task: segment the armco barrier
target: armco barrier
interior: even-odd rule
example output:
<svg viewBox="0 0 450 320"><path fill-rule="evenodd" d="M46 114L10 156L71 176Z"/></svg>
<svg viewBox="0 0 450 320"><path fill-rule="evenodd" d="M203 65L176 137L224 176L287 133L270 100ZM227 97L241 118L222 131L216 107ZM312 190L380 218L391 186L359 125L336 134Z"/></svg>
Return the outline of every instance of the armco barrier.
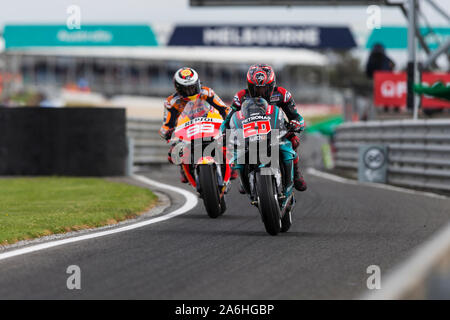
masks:
<svg viewBox="0 0 450 320"><path fill-rule="evenodd" d="M169 145L159 136L158 131L162 124L162 119L149 119L127 118L127 134L129 138L133 139L134 149L134 164L138 165L149 164L167 163Z"/></svg>
<svg viewBox="0 0 450 320"><path fill-rule="evenodd" d="M127 152L126 139L126 124L125 109L113 108L55 108L21 107L19 108L0 108L0 175L67 175L90 176L112 176L125 174Z"/></svg>
<svg viewBox="0 0 450 320"><path fill-rule="evenodd" d="M338 127L336 133L335 145L337 151L335 161L336 167L356 171L358 167L358 147L362 144L384 144L388 146L388 162L389 160L387 182L391 184L428 189L450 190L450 119L441 120L412 120L390 121L377 121L353 123L346 123Z"/></svg>

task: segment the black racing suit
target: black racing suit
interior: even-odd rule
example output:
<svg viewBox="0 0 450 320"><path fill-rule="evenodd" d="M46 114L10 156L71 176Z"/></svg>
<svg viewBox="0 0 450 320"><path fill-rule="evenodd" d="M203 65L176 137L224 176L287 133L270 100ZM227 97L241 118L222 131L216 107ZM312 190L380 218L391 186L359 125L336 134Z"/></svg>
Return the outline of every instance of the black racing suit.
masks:
<svg viewBox="0 0 450 320"><path fill-rule="evenodd" d="M298 120L303 128L305 124L303 117L297 112L294 100L291 93L284 88L279 86L275 87L270 99L269 104L274 105L281 108L289 120ZM287 135L287 138L291 141L293 149L297 152L297 156L294 162L294 184L296 189L300 191L306 190L306 184L300 171L299 166L299 153L297 150L300 144L300 138L293 133ZM251 98L248 89L243 89L236 93L233 99L230 112L224 122L223 126L225 129L229 129L229 123L234 113L240 110L243 103L246 99Z"/></svg>

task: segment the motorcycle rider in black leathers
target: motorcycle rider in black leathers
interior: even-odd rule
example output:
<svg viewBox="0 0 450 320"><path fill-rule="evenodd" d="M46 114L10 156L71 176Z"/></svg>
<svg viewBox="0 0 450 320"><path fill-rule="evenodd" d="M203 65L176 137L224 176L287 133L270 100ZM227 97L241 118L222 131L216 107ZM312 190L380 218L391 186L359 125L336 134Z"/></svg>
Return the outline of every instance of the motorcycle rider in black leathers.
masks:
<svg viewBox="0 0 450 320"><path fill-rule="evenodd" d="M275 73L272 67L266 64L255 64L250 67L247 73L247 80L248 88L241 90L234 96L230 111L222 126L222 130L229 129L229 123L234 113L240 110L242 104L248 97L263 97L269 104L279 106L289 119L290 126L294 128L294 131L300 131L304 130L305 125L303 117L297 112L294 100L290 92L284 88L276 85ZM306 183L300 171L299 164L299 155L294 161L294 185L297 190L301 191L305 191L307 187ZM300 144L300 139L292 131L286 138L290 140L292 144L292 148L296 150Z"/></svg>

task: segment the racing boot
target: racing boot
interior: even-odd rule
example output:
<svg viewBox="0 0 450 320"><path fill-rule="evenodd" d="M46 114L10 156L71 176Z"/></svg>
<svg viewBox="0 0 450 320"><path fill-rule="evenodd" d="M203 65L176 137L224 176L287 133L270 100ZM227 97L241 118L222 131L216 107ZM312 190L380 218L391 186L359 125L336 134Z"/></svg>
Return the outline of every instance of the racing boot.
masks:
<svg viewBox="0 0 450 320"><path fill-rule="evenodd" d="M297 157L294 161L294 186L296 190L300 191L304 191L307 189L307 185L301 173L299 166L299 158L297 155Z"/></svg>

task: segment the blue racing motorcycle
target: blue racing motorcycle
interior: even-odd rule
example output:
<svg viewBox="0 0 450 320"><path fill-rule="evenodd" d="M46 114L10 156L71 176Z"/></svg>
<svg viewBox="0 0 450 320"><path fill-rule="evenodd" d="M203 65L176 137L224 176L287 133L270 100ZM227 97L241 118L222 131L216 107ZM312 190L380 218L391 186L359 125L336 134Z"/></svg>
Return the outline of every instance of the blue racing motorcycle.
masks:
<svg viewBox="0 0 450 320"><path fill-rule="evenodd" d="M293 188L293 161L296 157L296 153L293 149L290 141L284 137L290 132L289 123L285 120L283 111L276 106L270 105L262 98L250 98L245 101L240 110L233 115L230 122L230 131L227 135L227 152L231 153L231 162L239 172L241 185L253 205L257 206L266 230L270 235L276 235L280 232L288 231L292 223L292 213L295 203Z"/></svg>

